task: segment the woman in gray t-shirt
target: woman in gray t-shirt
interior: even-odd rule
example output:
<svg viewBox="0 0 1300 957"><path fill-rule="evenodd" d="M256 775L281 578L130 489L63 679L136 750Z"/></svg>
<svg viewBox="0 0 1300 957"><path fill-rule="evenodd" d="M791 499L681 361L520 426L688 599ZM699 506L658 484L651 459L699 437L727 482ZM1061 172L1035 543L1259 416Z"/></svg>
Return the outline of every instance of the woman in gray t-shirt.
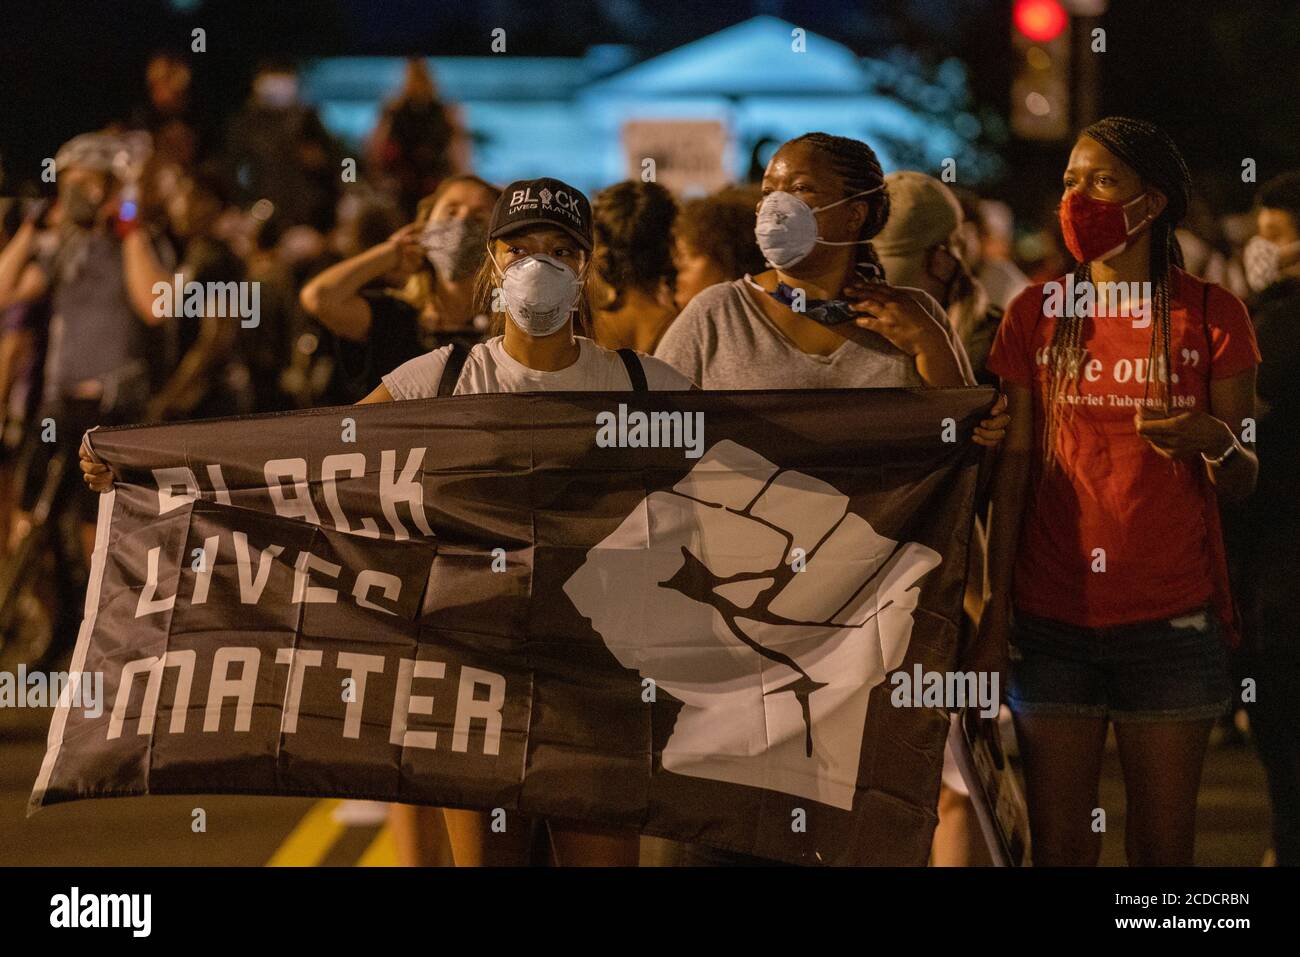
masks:
<svg viewBox="0 0 1300 957"><path fill-rule="evenodd" d="M963 348L952 333L941 306L925 291L888 285L870 241L884 226L889 216L889 200L880 163L867 143L811 132L782 145L765 170L756 228L758 244L771 270L707 288L692 299L666 332L655 352L704 389L813 389L895 387L957 387L976 384ZM681 845L666 853L674 863L693 865L763 864L761 859L697 845ZM1010 422L1001 399L975 432L974 442L996 447Z"/></svg>
<svg viewBox="0 0 1300 957"><path fill-rule="evenodd" d="M706 389L784 389L902 387L957 387L975 384L963 347L952 335L941 307L924 291L888 285L870 242L889 218L889 201L882 170L872 148L858 140L812 132L782 144L765 171L755 236L771 270L711 287L694 298L669 328L655 353ZM1007 424L1000 404L975 433L976 442L996 446Z"/></svg>

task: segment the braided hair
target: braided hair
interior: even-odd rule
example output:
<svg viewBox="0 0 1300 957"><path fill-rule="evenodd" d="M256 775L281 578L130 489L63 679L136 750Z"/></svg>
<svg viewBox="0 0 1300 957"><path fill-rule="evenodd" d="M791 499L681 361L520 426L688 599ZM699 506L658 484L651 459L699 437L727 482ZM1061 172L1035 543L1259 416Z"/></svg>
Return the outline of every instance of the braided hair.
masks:
<svg viewBox="0 0 1300 957"><path fill-rule="evenodd" d="M1135 171L1144 185L1156 188L1167 197L1167 205L1151 224L1149 272L1152 286L1152 335L1148 356L1148 373L1143 402L1167 408L1170 402L1171 339L1170 306L1170 266L1183 267L1183 258L1174 230L1186 213L1190 201L1191 177L1180 151L1167 134L1149 122L1125 117L1107 117L1085 128L1080 135L1094 140ZM1085 351L1082 347L1083 316L1057 317L1050 350L1045 419L1044 464L1049 466L1054 462L1061 423L1073 404L1061 401L1067 390L1076 387ZM1074 270L1075 289L1083 282L1091 282L1090 263L1079 263Z"/></svg>
<svg viewBox="0 0 1300 957"><path fill-rule="evenodd" d="M890 207L889 197L882 167L874 150L866 143L855 139L819 132L809 132L791 140L785 145L807 143L828 159L833 170L844 182L846 197L869 190L877 190L859 199L867 204L867 215L857 238L861 259L858 272L868 279L884 281L885 270L870 241L883 229L889 217Z"/></svg>
<svg viewBox="0 0 1300 957"><path fill-rule="evenodd" d="M677 215L677 204L671 193L659 183L627 180L610 186L596 195L592 204L594 243L591 267L600 281L604 301L599 308L615 310L621 307L626 290L636 289L653 295L662 284L674 285L676 274L672 257L674 221Z"/></svg>

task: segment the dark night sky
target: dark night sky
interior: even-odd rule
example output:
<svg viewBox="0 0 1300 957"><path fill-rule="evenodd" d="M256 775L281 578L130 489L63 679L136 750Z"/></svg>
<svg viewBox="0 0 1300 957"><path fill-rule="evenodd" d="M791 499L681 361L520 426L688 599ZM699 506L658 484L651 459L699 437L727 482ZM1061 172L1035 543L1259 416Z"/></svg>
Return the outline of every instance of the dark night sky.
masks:
<svg viewBox="0 0 1300 957"><path fill-rule="evenodd" d="M567 3L507 0L444 3L425 0L201 0L192 12L176 13L165 0L45 0L39 3L5 3L0 51L0 144L10 185L70 136L122 115L143 96L142 69L150 51L163 44L186 46L190 27L204 26L209 44L195 71L200 101L214 104L214 123L240 103L255 61L270 54L307 55L338 53L437 54L484 53L493 25L509 30L511 54L576 55L593 43L635 43L645 55L663 51L759 13L771 13L837 39L865 56L901 42L932 58L955 54L967 60L976 99L1005 113L1009 80L1009 0L890 0L868 3L834 0L672 3L661 0L579 0ZM1300 126L1294 96L1300 85L1300 5L1293 0L1113 2L1103 21L1109 45L1101 66L1103 111L1144 116L1163 124L1180 144L1217 205L1245 207L1254 188L1240 183L1241 158L1256 158L1261 180L1287 167L1300 167ZM1052 181L1067 149L1019 145L1008 149L1008 193Z"/></svg>

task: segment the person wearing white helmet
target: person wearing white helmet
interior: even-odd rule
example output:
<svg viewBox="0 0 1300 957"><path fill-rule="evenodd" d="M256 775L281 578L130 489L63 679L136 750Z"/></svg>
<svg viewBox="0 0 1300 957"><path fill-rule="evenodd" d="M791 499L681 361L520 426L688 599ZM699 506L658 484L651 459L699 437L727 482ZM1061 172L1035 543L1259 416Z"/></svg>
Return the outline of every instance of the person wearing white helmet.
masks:
<svg viewBox="0 0 1300 957"><path fill-rule="evenodd" d="M95 425L134 422L143 417L150 390L146 328L164 323L167 317L155 315L151 272L143 268L146 252L152 256L153 239L139 227L133 189L151 149L148 134L87 133L68 141L55 155L57 230L48 244L38 242L36 222L27 221L0 255L0 309L15 303L50 301L49 348L44 367L44 389L37 420L55 422L55 442L42 441L39 433L30 434L29 467L22 503L24 511L33 507L55 457L75 456L83 431ZM95 497L79 497L84 552L88 556L93 545ZM60 499L76 491L78 469L69 461L59 488ZM20 514L14 532L22 534L30 523Z"/></svg>

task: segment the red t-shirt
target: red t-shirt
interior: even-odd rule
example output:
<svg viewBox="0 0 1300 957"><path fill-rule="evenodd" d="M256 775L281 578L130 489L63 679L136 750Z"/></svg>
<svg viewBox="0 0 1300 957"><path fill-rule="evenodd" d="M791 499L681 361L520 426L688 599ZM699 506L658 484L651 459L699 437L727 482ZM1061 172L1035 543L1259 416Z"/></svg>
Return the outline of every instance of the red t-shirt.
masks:
<svg viewBox="0 0 1300 957"><path fill-rule="evenodd" d="M1145 394L1152 326L1129 316L1104 317L1103 308L1083 320L1081 345L1085 348L1077 387L1058 399L1070 404L1058 430L1056 466L1044 472L1038 452L1015 566L1013 598L1026 613L1086 627L1101 627L1168 618L1212 600L1221 615L1230 607L1217 505L1199 457L1172 461L1161 456L1135 431L1134 416ZM1228 291L1175 268L1171 270L1171 400L1175 411L1209 409L1209 380L1233 377L1254 367L1261 359L1245 305ZM986 365L1005 381L1034 391L1035 449L1042 450L1047 374L1046 355L1057 319L1045 315L1045 283L1026 288L1009 306Z"/></svg>

